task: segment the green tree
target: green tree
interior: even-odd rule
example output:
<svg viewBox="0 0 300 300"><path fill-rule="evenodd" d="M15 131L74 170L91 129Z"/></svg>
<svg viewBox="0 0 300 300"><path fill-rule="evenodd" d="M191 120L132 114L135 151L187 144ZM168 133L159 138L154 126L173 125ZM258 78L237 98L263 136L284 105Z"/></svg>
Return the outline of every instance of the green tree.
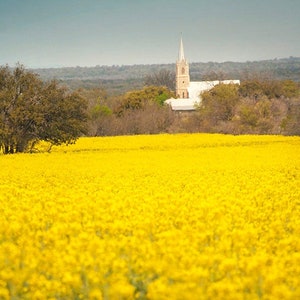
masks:
<svg viewBox="0 0 300 300"><path fill-rule="evenodd" d="M88 117L87 128L87 135L92 136L102 135L106 135L109 133L105 130L111 122L113 107L115 101L115 97L109 96L106 90L98 87L99 88L87 89L79 89L78 91L81 97L85 99L87 103L87 113Z"/></svg>
<svg viewBox="0 0 300 300"><path fill-rule="evenodd" d="M127 110L136 110L143 109L147 103L152 102L157 104L163 106L165 100L175 96L173 92L171 92L168 88L161 86L147 86L140 90L136 90L126 93L122 98L116 112L118 115L122 115L123 112Z"/></svg>
<svg viewBox="0 0 300 300"><path fill-rule="evenodd" d="M239 92L242 97L248 97L258 99L265 95L268 99L281 98L288 98L297 97L300 93L300 89L299 84L290 80L266 80L268 79L260 80L256 79L247 80L242 82L239 89Z"/></svg>
<svg viewBox="0 0 300 300"><path fill-rule="evenodd" d="M42 113L42 126L39 127L39 139L49 142L54 145L59 145L64 143L68 144L73 143L77 140L77 138L86 133L86 124L87 118L86 107L86 102L77 92L69 93L65 87L59 87L57 81L52 81L49 83L44 85L43 90L42 99L43 107L40 108Z"/></svg>
<svg viewBox="0 0 300 300"><path fill-rule="evenodd" d="M264 95L264 89L260 80L256 79L249 79L251 80L246 80L241 82L241 84L239 88L239 92L242 97L247 97L257 99L263 95Z"/></svg>
<svg viewBox="0 0 300 300"><path fill-rule="evenodd" d="M300 94L300 86L299 82L297 83L291 80L283 80L282 82L281 80L282 95L283 97L291 99L290 98L298 97Z"/></svg>
<svg viewBox="0 0 300 300"><path fill-rule="evenodd" d="M41 100L40 98L42 86L36 75L26 72L20 65L12 72L7 66L0 68L0 113L1 117L0 122L0 136L1 146L4 153L22 152L30 141L35 140L38 136L38 130L41 120L41 114L38 108Z"/></svg>
<svg viewBox="0 0 300 300"><path fill-rule="evenodd" d="M246 127L247 130L249 126L252 129L256 127L259 119L259 117L255 109L255 104L248 101L246 103L245 99L241 104L239 108L239 118L238 118L241 124L241 126Z"/></svg>
<svg viewBox="0 0 300 300"><path fill-rule="evenodd" d="M84 131L84 123L86 119L85 110L85 102L75 93L69 93L63 88L59 87L57 83L53 81L46 84L41 81L38 76L25 70L23 66L17 65L15 69L11 71L8 66L4 67L0 67L0 145L4 154L10 153L23 152L39 140L45 140L57 145L63 143L70 143L75 141Z"/></svg>
<svg viewBox="0 0 300 300"><path fill-rule="evenodd" d="M199 110L202 117L207 122L213 126L217 125L221 121L231 121L234 115L234 111L235 107L239 100L238 90L238 86L233 84L226 85L224 84L219 84L212 89L201 94L202 101Z"/></svg>

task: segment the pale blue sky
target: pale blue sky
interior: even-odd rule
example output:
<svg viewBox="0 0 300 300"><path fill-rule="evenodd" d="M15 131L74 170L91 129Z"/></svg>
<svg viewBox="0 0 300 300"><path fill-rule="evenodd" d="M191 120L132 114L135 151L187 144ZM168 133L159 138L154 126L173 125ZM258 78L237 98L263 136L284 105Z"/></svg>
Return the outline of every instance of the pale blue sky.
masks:
<svg viewBox="0 0 300 300"><path fill-rule="evenodd" d="M0 0L0 65L7 64L14 66L18 61L28 67L90 66L101 65L113 65L174 63L177 57L180 35L182 31L186 57L190 62L225 61L247 61L279 58L293 56L300 56L300 0L135 0Z"/></svg>

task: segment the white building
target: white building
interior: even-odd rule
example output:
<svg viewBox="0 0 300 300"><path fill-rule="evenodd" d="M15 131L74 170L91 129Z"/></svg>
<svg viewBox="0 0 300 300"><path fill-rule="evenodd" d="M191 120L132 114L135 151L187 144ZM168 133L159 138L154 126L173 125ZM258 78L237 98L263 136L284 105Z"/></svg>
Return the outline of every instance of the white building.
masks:
<svg viewBox="0 0 300 300"><path fill-rule="evenodd" d="M177 97L176 99L172 98L165 101L165 103L171 105L173 111L191 111L201 104L201 93L202 93L211 89L215 86L219 84L240 84L240 80L207 81L193 82L190 81L189 69L189 65L184 55L184 51L182 37L180 41L179 55L178 59L176 63L176 93Z"/></svg>

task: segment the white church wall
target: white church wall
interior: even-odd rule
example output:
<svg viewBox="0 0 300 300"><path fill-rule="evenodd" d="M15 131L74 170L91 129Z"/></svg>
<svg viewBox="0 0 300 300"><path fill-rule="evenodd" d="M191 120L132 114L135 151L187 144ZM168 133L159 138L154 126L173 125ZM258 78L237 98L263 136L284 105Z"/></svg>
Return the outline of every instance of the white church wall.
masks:
<svg viewBox="0 0 300 300"><path fill-rule="evenodd" d="M221 81L218 80L214 81L206 81L194 82L190 82L188 89L190 99L194 99L195 101L200 102L199 97L201 97L201 93L202 93L211 89L217 85L220 84L240 84L240 80L225 80Z"/></svg>
<svg viewBox="0 0 300 300"><path fill-rule="evenodd" d="M215 80L217 81L208 81L190 82L188 89L189 97L184 99L180 98L174 99L172 98L165 101L166 104L171 105L173 111L188 111L195 110L197 106L201 105L201 93L208 91L214 87L219 84L240 84L240 80L225 80L221 81Z"/></svg>

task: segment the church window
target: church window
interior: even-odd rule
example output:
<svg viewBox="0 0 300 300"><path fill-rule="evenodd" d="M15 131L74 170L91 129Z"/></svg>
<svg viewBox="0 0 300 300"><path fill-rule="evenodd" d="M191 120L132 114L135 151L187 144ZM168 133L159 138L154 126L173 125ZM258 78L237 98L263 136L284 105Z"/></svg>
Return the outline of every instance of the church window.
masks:
<svg viewBox="0 0 300 300"><path fill-rule="evenodd" d="M185 68L182 68L182 74L186 73L185 72Z"/></svg>

